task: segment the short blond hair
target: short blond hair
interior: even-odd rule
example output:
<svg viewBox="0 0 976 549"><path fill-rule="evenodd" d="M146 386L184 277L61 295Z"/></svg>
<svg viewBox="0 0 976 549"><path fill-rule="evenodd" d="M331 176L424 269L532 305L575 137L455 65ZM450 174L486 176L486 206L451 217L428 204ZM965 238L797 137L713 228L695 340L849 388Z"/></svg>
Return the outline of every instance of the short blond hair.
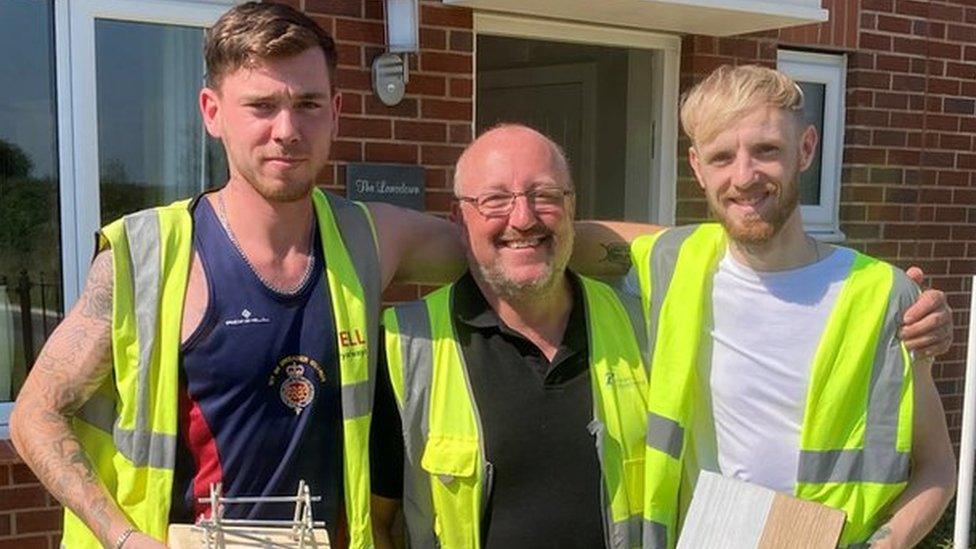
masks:
<svg viewBox="0 0 976 549"><path fill-rule="evenodd" d="M794 114L798 122L802 116L803 94L794 80L780 71L756 65L744 65L740 66L722 65L682 97L680 111L681 124L695 146L711 141L736 118L760 105L777 107Z"/></svg>

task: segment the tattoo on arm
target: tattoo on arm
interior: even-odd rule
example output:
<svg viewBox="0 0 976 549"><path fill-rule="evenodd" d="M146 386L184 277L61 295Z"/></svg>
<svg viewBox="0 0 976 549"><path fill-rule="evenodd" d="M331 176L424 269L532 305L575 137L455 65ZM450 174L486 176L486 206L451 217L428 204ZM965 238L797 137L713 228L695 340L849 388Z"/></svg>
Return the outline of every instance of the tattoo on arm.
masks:
<svg viewBox="0 0 976 549"><path fill-rule="evenodd" d="M892 531L891 527L886 524L881 527L867 540L868 546L870 546L875 542L881 541L888 538L891 535Z"/></svg>
<svg viewBox="0 0 976 549"><path fill-rule="evenodd" d="M106 251L97 255L91 266L85 289L82 295L79 299L81 308L80 312L84 317L102 321L110 321L111 317L113 297L113 269L111 252Z"/></svg>
<svg viewBox="0 0 976 549"><path fill-rule="evenodd" d="M624 266L625 268L629 268L631 264L630 251L629 244L617 242L611 243L599 243L604 248L605 256L600 261Z"/></svg>
<svg viewBox="0 0 976 549"><path fill-rule="evenodd" d="M125 520L95 472L83 447L72 429L71 418L109 376L111 372L111 322L113 273L110 252L102 252L92 263L85 289L73 309L52 335L40 354L21 392L15 414L20 425L13 438L25 460L52 495L82 518L103 543L111 544L110 529L114 521Z"/></svg>

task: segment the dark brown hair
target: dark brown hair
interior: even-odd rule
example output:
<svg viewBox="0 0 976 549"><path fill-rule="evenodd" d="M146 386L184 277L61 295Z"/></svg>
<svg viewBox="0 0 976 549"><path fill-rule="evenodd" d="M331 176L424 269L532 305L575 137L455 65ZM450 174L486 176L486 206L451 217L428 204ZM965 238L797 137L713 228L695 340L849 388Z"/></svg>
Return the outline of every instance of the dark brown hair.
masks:
<svg viewBox="0 0 976 549"><path fill-rule="evenodd" d="M286 5L251 1L234 7L222 15L206 33L204 51L207 70L206 85L216 90L225 75L243 67L255 67L263 60L278 59L299 54L310 48L317 47L321 48L325 56L331 87L335 88L334 76L337 60L335 44L331 36L306 15Z"/></svg>

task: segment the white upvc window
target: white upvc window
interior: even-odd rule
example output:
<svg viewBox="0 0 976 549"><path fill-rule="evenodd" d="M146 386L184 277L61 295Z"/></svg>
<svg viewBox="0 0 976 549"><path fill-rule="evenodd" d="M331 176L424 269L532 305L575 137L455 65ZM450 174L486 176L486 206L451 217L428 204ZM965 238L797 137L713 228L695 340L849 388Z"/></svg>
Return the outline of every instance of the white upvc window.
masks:
<svg viewBox="0 0 976 549"><path fill-rule="evenodd" d="M808 122L816 126L819 137L818 147L811 166L800 178L800 195L801 211L806 231L822 241L841 241L845 238L839 226L839 208L844 128L846 73L846 57L842 55L780 50L778 54L778 68L796 80L804 94L804 114Z"/></svg>

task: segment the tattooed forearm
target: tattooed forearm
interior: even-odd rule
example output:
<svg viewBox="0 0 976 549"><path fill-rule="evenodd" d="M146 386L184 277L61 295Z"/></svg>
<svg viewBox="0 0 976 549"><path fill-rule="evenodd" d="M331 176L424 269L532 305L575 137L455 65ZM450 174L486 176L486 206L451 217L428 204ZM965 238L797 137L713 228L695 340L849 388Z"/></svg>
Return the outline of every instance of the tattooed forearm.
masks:
<svg viewBox="0 0 976 549"><path fill-rule="evenodd" d="M631 264L630 251L629 243L614 242L612 243L599 243L604 248L605 256L600 261L614 264L629 268Z"/></svg>
<svg viewBox="0 0 976 549"><path fill-rule="evenodd" d="M36 475L62 504L71 509L86 522L93 532L103 541L110 541L112 537L109 532L112 516L107 512L112 502L93 469L86 453L77 438L71 433L69 421L62 415L43 411L34 423L35 437L40 441L49 437L50 444L39 443L26 446L24 458L30 464Z"/></svg>
<svg viewBox="0 0 976 549"><path fill-rule="evenodd" d="M12 440L23 458L54 497L81 518L104 544L111 545L118 534L128 523L94 470L81 443L72 430L71 418L109 376L112 369L111 352L112 268L110 254L102 253L93 262L85 289L76 305L54 332L41 352L19 395L10 420Z"/></svg>
<svg viewBox="0 0 976 549"><path fill-rule="evenodd" d="M33 406L21 409L19 400L15 411L18 428L13 430L14 440L24 460L54 497L80 517L104 543L111 543L113 536L110 530L115 512L115 520L125 520L112 502L108 494L95 472L83 447L71 430L70 419L60 412L52 410L50 406ZM29 432L25 435L19 424L30 425ZM28 395L28 404L38 402Z"/></svg>

